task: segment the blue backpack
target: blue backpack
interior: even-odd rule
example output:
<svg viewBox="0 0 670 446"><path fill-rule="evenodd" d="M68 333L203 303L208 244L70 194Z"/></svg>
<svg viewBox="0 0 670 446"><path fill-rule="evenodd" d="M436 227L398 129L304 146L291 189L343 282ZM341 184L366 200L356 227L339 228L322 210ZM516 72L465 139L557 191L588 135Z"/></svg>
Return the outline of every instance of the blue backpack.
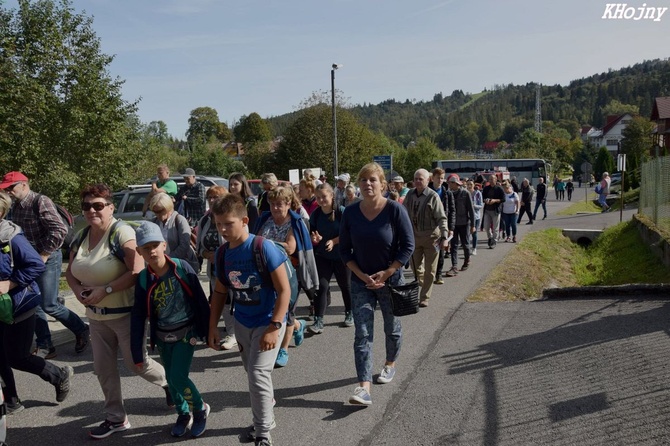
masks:
<svg viewBox="0 0 670 446"><path fill-rule="evenodd" d="M271 275L267 268L267 262L263 252L262 245L266 239L261 236L255 236L252 245L254 261L261 277L261 287L266 287L273 288L273 284ZM299 292L298 280L296 272L283 246L275 241L269 240L287 257L283 263L286 270L290 286L291 294L289 308L291 308L296 302ZM216 274L218 278L223 278L223 284L229 289L232 287L225 273L225 254L228 244L226 243L216 250L216 267L220 266L222 270ZM232 303L235 300L231 300L231 314L232 312Z"/></svg>

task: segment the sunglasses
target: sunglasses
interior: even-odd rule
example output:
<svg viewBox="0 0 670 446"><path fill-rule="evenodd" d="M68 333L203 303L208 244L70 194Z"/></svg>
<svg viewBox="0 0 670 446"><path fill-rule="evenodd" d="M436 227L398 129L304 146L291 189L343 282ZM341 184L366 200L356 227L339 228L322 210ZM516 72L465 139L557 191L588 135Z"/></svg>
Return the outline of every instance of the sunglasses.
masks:
<svg viewBox="0 0 670 446"><path fill-rule="evenodd" d="M167 211L166 210L165 208L154 208L152 210L154 214L161 214Z"/></svg>
<svg viewBox="0 0 670 446"><path fill-rule="evenodd" d="M82 201L81 206L82 211L89 211L92 209L97 212L99 212L103 210L106 206L110 206L111 204L112 203L94 202L83 202Z"/></svg>
<svg viewBox="0 0 670 446"><path fill-rule="evenodd" d="M6 192L11 192L14 188L22 183L19 182L19 183L12 184L12 185L6 188L5 189Z"/></svg>

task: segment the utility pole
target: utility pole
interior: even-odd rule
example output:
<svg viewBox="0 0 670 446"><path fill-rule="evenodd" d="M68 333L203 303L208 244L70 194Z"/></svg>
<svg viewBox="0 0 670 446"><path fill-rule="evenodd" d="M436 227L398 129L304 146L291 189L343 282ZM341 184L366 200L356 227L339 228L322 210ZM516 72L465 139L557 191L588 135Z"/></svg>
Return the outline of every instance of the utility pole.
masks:
<svg viewBox="0 0 670 446"><path fill-rule="evenodd" d="M536 89L535 117L534 130L539 133L542 133L542 123L541 100L541 84L537 84Z"/></svg>

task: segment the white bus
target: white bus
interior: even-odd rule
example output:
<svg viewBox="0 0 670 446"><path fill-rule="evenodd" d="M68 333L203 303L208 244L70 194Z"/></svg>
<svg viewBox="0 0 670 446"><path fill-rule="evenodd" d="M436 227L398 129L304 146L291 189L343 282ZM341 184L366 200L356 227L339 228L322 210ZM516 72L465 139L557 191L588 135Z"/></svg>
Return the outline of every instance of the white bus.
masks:
<svg viewBox="0 0 670 446"><path fill-rule="evenodd" d="M488 171L494 171L499 168L509 171L511 177L516 177L519 185L524 178L527 178L533 186L537 185L541 176L547 182L547 172L550 168L550 164L541 159L472 159L470 160L438 160L433 162L433 168L438 167L442 168L447 175L454 173L458 174L462 178L474 178L477 172Z"/></svg>

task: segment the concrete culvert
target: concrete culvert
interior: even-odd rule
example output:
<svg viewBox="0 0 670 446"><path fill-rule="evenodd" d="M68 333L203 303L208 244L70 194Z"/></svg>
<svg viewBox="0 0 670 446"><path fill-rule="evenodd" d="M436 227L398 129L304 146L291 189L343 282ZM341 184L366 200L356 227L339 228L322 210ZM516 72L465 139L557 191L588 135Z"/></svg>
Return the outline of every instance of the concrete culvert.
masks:
<svg viewBox="0 0 670 446"><path fill-rule="evenodd" d="M576 243L581 246L585 248L589 247L592 243L592 241L590 238L586 237L581 237L577 239Z"/></svg>

